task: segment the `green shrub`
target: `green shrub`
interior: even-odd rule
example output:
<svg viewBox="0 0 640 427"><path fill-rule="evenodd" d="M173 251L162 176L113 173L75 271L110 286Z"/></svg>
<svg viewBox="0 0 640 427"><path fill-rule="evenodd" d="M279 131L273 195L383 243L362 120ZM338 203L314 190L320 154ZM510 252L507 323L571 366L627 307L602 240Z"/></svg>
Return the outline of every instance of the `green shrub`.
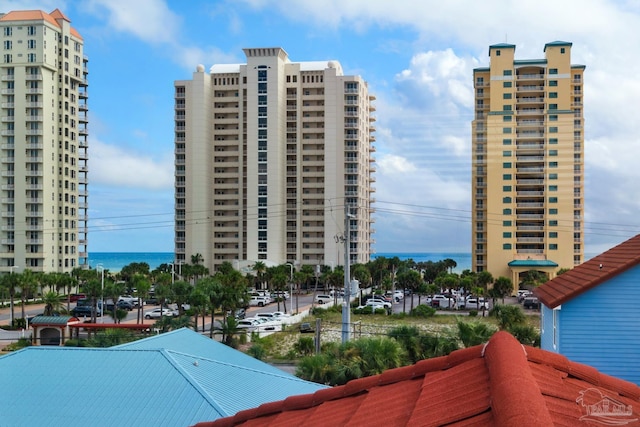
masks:
<svg viewBox="0 0 640 427"><path fill-rule="evenodd" d="M540 335L535 328L529 325L518 324L510 327L508 330L521 344L537 347L541 346L540 345Z"/></svg>
<svg viewBox="0 0 640 427"><path fill-rule="evenodd" d="M468 314L469 317L477 317L478 313L478 311L476 310L470 310Z"/></svg>
<svg viewBox="0 0 640 427"><path fill-rule="evenodd" d="M255 358L259 360L262 360L266 355L266 351L263 345L259 343L254 343L248 351L249 354Z"/></svg>
<svg viewBox="0 0 640 427"><path fill-rule="evenodd" d="M294 348L297 353L304 356L312 354L315 350L315 343L313 337L299 337L298 341L295 343Z"/></svg>
<svg viewBox="0 0 640 427"><path fill-rule="evenodd" d="M411 310L410 315L416 317L432 317L436 314L436 309L432 307L422 304L420 304Z"/></svg>

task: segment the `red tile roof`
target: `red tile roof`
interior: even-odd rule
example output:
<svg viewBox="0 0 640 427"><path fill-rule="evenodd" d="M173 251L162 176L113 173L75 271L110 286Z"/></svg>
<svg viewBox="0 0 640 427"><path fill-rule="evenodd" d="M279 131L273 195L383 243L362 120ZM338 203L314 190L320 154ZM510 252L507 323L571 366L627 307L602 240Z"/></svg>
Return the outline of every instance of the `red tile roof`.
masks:
<svg viewBox="0 0 640 427"><path fill-rule="evenodd" d="M0 17L0 21L35 21L44 20L57 27L61 27L57 21L59 19L71 22L59 9L56 9L49 14L41 10L27 10L11 11ZM75 37L82 39L81 35L74 28L70 28L70 33Z"/></svg>
<svg viewBox="0 0 640 427"><path fill-rule="evenodd" d="M321 390L312 394L293 396L284 400L265 404L216 421L199 423L195 427L268 426L439 426L444 425L467 426L548 426L603 425L604 416L627 425L637 425L640 415L640 386L603 374L591 367L570 361L564 356L520 344L514 337L505 332L498 332L486 344L456 351L446 356L421 361L413 365L390 370L378 375L351 381L345 385ZM595 410L605 399L609 405L623 408L626 412L615 414Z"/></svg>
<svg viewBox="0 0 640 427"><path fill-rule="evenodd" d="M554 278L536 289L534 293L544 305L550 308L554 308L595 287L629 269L640 264L640 234L630 239Z"/></svg>

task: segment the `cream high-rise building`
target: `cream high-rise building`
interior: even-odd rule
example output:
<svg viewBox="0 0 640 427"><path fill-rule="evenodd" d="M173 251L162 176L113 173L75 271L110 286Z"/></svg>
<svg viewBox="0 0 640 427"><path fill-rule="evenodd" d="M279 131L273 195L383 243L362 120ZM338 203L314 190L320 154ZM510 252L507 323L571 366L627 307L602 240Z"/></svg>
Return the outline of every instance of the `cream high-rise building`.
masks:
<svg viewBox="0 0 640 427"><path fill-rule="evenodd" d="M0 62L0 205L0 272L19 272L25 269L44 272L67 272L87 262L87 212L87 59L83 53L83 39L63 13L57 9L50 13L34 10L0 13L0 35L2 54Z"/></svg>
<svg viewBox="0 0 640 427"><path fill-rule="evenodd" d="M340 63L333 61L291 62L283 48L245 48L246 64L213 65L206 73L203 65L198 67L191 80L175 81L175 243L176 261L190 263L193 255L200 254L210 271L227 260L238 269L256 262L342 266L345 258L345 205L349 206L351 263L366 263L372 254L374 173L373 97L368 91L367 83L360 76L344 76Z"/></svg>
<svg viewBox="0 0 640 427"><path fill-rule="evenodd" d="M585 66L571 64L571 43L558 41L545 44L543 59L514 59L516 45L500 44L489 46L490 66L474 69L475 115L472 126L472 271L489 271L494 278L507 277L517 286L523 273L530 270L542 271L553 278L559 268L571 268L584 260L584 160L583 75Z"/></svg>

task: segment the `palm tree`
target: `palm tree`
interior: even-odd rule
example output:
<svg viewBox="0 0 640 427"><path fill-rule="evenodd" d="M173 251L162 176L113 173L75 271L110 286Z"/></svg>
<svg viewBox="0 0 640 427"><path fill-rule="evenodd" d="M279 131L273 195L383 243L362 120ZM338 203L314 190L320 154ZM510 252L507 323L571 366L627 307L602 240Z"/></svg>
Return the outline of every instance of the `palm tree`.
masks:
<svg viewBox="0 0 640 427"><path fill-rule="evenodd" d="M22 318L25 319L25 308L26 302L28 297L34 293L37 288L39 284L38 277L36 273L29 269L25 269L19 276L19 285L21 289L21 310Z"/></svg>
<svg viewBox="0 0 640 427"><path fill-rule="evenodd" d="M260 286L257 286L258 289L262 289L264 284L264 275L267 270L267 267L265 263L261 261L256 261L253 265L252 269L256 273L257 283Z"/></svg>
<svg viewBox="0 0 640 427"><path fill-rule="evenodd" d="M192 285L185 281L177 281L172 284L172 293L174 297L175 301L178 306L178 310L180 315L184 314L184 304L189 302L190 296L194 289Z"/></svg>
<svg viewBox="0 0 640 427"><path fill-rule="evenodd" d="M273 288L276 293L277 307L278 311L280 311L280 302L281 300L280 295L282 295L284 290L286 290L287 278L287 274L280 272L276 272L271 279L271 283ZM286 313L286 301L284 304L284 310Z"/></svg>
<svg viewBox="0 0 640 427"><path fill-rule="evenodd" d="M492 335L497 331L485 323L474 323L457 321L459 339L460 338L466 348L487 342Z"/></svg>
<svg viewBox="0 0 640 427"><path fill-rule="evenodd" d="M136 323L143 323L143 316L142 309L144 305L144 300L149 294L151 287L151 283L148 279L146 274L141 273L137 273L131 278L132 288L135 288L135 295L138 299L138 303Z"/></svg>
<svg viewBox="0 0 640 427"><path fill-rule="evenodd" d="M19 275L11 273L9 274L3 275L1 281L2 287L6 289L9 295L10 301L10 317L13 322L15 319L15 297L16 289L19 283ZM14 326L13 324L10 326Z"/></svg>
<svg viewBox="0 0 640 427"><path fill-rule="evenodd" d="M60 295L58 293L52 291L46 292L43 297L43 301L45 305L43 315L48 316L52 316L61 309L63 305L60 299Z"/></svg>
<svg viewBox="0 0 640 427"><path fill-rule="evenodd" d="M198 253L191 255L191 262L193 265L197 265L204 261L202 254Z"/></svg>
<svg viewBox="0 0 640 427"><path fill-rule="evenodd" d="M234 348L236 347L234 337L244 331L238 327L238 323L234 315L232 314L225 317L220 323L220 325L215 327L215 334L222 334L222 342L226 345Z"/></svg>

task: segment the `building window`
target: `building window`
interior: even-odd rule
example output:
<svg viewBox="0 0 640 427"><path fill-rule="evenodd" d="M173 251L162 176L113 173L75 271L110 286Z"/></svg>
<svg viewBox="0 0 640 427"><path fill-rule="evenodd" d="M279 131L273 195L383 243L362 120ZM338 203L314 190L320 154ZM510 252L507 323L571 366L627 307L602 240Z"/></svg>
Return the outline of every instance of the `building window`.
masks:
<svg viewBox="0 0 640 427"><path fill-rule="evenodd" d="M28 40L27 43L28 48L31 49L35 49L36 47L36 40Z"/></svg>
<svg viewBox="0 0 640 427"><path fill-rule="evenodd" d="M549 249L552 250L557 250L558 247L557 244L553 243L551 244L549 244Z"/></svg>
<svg viewBox="0 0 640 427"><path fill-rule="evenodd" d="M512 70L508 69L510 70L503 70L503 76L511 76L512 74Z"/></svg>
<svg viewBox="0 0 640 427"><path fill-rule="evenodd" d="M556 197L550 197L549 199L549 203L556 203L558 202L558 198Z"/></svg>
<svg viewBox="0 0 640 427"><path fill-rule="evenodd" d="M556 138L549 138L549 144L556 145L554 144L558 144L558 139Z"/></svg>
<svg viewBox="0 0 640 427"><path fill-rule="evenodd" d="M549 167L552 168L557 168L558 166L558 162L549 162Z"/></svg>
<svg viewBox="0 0 640 427"><path fill-rule="evenodd" d="M503 151L503 157L511 157L512 153L511 151L507 150L508 151Z"/></svg>
<svg viewBox="0 0 640 427"><path fill-rule="evenodd" d="M507 127L505 128L503 128L503 134L511 134L511 128Z"/></svg>
<svg viewBox="0 0 640 427"><path fill-rule="evenodd" d="M36 61L36 54L34 53L30 53L26 56L28 57L28 62L31 63L37 62Z"/></svg>
<svg viewBox="0 0 640 427"><path fill-rule="evenodd" d="M503 99L512 99L512 94L510 93L503 93Z"/></svg>
<svg viewBox="0 0 640 427"><path fill-rule="evenodd" d="M11 50L12 48L12 41L10 40L5 40L3 44L4 48L4 50Z"/></svg>
<svg viewBox="0 0 640 427"><path fill-rule="evenodd" d="M510 243L507 243L503 244L503 249L507 250L511 250L512 249L512 245Z"/></svg>
<svg viewBox="0 0 640 427"><path fill-rule="evenodd" d="M503 105L503 111L512 111L512 106L510 105Z"/></svg>
<svg viewBox="0 0 640 427"><path fill-rule="evenodd" d="M549 130L550 133L558 133L558 127L550 127Z"/></svg>
<svg viewBox="0 0 640 427"><path fill-rule="evenodd" d="M549 86L552 87L554 87L558 86L558 81L556 80L550 80L549 82Z"/></svg>
<svg viewBox="0 0 640 427"><path fill-rule="evenodd" d="M563 46L560 50L561 54L565 54L565 49Z"/></svg>
<svg viewBox="0 0 640 427"><path fill-rule="evenodd" d="M550 185L549 187L549 191L557 191L558 189L557 185Z"/></svg>
<svg viewBox="0 0 640 427"><path fill-rule="evenodd" d="M508 116L506 115L504 116L503 117L503 122L511 122L512 120L512 116Z"/></svg>
<svg viewBox="0 0 640 427"><path fill-rule="evenodd" d="M558 237L558 233L556 232L549 232L549 237L552 238L556 238Z"/></svg>
<svg viewBox="0 0 640 427"><path fill-rule="evenodd" d="M558 213L558 209L554 208L550 208L552 209L549 209L549 214L552 215L557 215Z"/></svg>
<svg viewBox="0 0 640 427"><path fill-rule="evenodd" d="M504 81L503 84L503 88L511 88L512 86L512 82L508 81Z"/></svg>
<svg viewBox="0 0 640 427"><path fill-rule="evenodd" d="M503 210L503 215L510 215L512 214L512 210L510 208L506 208L504 209Z"/></svg>
<svg viewBox="0 0 640 427"><path fill-rule="evenodd" d="M510 232L503 232L503 238L510 238L512 237L512 233Z"/></svg>
<svg viewBox="0 0 640 427"><path fill-rule="evenodd" d="M503 222L503 226L510 227L512 226L512 221L510 220L504 220Z"/></svg>
<svg viewBox="0 0 640 427"><path fill-rule="evenodd" d="M556 150L549 150L549 156L556 156L558 155L558 151Z"/></svg>
<svg viewBox="0 0 640 427"><path fill-rule="evenodd" d="M501 55L501 51L500 50L496 50L496 56L500 56Z"/></svg>
<svg viewBox="0 0 640 427"><path fill-rule="evenodd" d="M512 190L512 186L503 186L503 192L511 192Z"/></svg>
<svg viewBox="0 0 640 427"><path fill-rule="evenodd" d="M552 75L557 75L558 73L558 69L556 68L550 68L549 70L549 74Z"/></svg>
<svg viewBox="0 0 640 427"><path fill-rule="evenodd" d="M34 26L28 26L27 29L27 33L30 37L31 36L36 34L36 27Z"/></svg>
<svg viewBox="0 0 640 427"><path fill-rule="evenodd" d="M510 174L503 174L503 180L510 180L512 179L512 175Z"/></svg>
<svg viewBox="0 0 640 427"><path fill-rule="evenodd" d="M549 92L549 98L555 99L553 98L558 98L558 93L556 92Z"/></svg>
<svg viewBox="0 0 640 427"><path fill-rule="evenodd" d="M3 32L4 36L11 36L12 34L12 27L5 27Z"/></svg>
<svg viewBox="0 0 640 427"><path fill-rule="evenodd" d="M558 116L556 115L549 115L549 121L558 121Z"/></svg>
<svg viewBox="0 0 640 427"><path fill-rule="evenodd" d="M503 139L503 145L510 145L512 144L512 140L510 139Z"/></svg>
<svg viewBox="0 0 640 427"><path fill-rule="evenodd" d="M503 197L503 203L510 203L512 202L512 198L510 197Z"/></svg>
<svg viewBox="0 0 640 427"><path fill-rule="evenodd" d="M549 226L556 226L558 225L558 221L556 220L549 220Z"/></svg>
<svg viewBox="0 0 640 427"><path fill-rule="evenodd" d="M507 169L512 167L512 163L510 162L503 162L503 169Z"/></svg>
<svg viewBox="0 0 640 427"><path fill-rule="evenodd" d="M479 86L483 86L484 84L484 78L482 77L478 77L477 76L476 83Z"/></svg>
<svg viewBox="0 0 640 427"><path fill-rule="evenodd" d="M549 179L552 180L556 180L558 179L558 175L556 173L553 173L549 174Z"/></svg>
<svg viewBox="0 0 640 427"><path fill-rule="evenodd" d="M556 110L558 109L558 105L556 104L549 104L549 110Z"/></svg>

